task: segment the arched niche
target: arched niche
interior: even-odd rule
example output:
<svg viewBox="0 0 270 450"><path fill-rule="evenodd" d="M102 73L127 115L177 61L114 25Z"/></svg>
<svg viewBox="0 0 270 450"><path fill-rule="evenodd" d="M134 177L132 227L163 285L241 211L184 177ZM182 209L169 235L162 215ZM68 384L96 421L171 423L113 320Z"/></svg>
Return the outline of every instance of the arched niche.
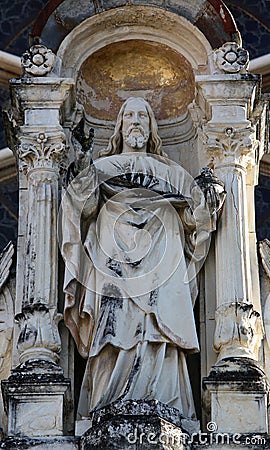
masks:
<svg viewBox="0 0 270 450"><path fill-rule="evenodd" d="M87 19L71 31L61 44L58 51L58 55L62 61L59 71L59 75L74 77L79 68L85 60L93 53L109 44L121 41L136 40L148 40L169 46L177 52L184 56L191 65L195 74L208 73L208 55L211 50L211 45L200 30L183 17L160 8L149 6L140 6L130 5L105 11Z"/></svg>
<svg viewBox="0 0 270 450"><path fill-rule="evenodd" d="M196 140L196 131L189 112L189 106L196 97L195 75L211 73L211 63L209 63L209 56L212 50L211 45L199 29L190 23L187 19L176 14L157 7L131 5L105 11L89 18L73 29L61 44L57 54L59 58L57 69L60 77L72 77L76 82L76 100L84 106L88 125L95 129L95 153L106 146L114 127L116 116L122 102L130 96L141 96L146 98L152 106L156 115L164 148L169 157L180 163L194 175L198 173L199 167Z"/></svg>

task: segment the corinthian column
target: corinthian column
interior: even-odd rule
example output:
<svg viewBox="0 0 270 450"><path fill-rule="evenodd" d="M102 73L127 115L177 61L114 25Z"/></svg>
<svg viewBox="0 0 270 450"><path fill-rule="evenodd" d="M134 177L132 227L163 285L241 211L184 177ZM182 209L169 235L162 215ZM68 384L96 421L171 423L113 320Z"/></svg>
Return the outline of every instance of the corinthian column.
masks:
<svg viewBox="0 0 270 450"><path fill-rule="evenodd" d="M23 55L22 61L25 74L22 79L10 80L12 109L9 114L10 128L10 142L18 162L20 191L19 206L19 235L18 240L15 320L18 325L15 336L13 361L15 366L8 380L2 383L8 417L8 429L9 435L41 436L62 435L67 432L70 388L70 380L65 379L63 371L58 364L61 342L58 330L58 323L61 317L57 310L58 298L58 262L57 229L58 183L61 166L66 155L65 135L60 121L74 80L58 78L51 73L54 61L54 54L44 46L36 45Z"/></svg>
<svg viewBox="0 0 270 450"><path fill-rule="evenodd" d="M263 336L263 329L261 321L256 244L254 237L254 201L250 194L256 182L256 174L263 149L265 123L264 104L258 101L260 77L246 73L248 58L247 52L234 43L228 43L213 53L214 75L197 76L199 98L206 111L207 119L202 126L206 156L219 179L224 182L227 195L222 215L220 219L215 241L216 279L216 328L214 338L214 347L218 355L217 362L203 382L206 407L209 411L209 418L217 424L218 431L233 432L267 432L267 414L266 403L268 388L264 374L257 364L258 352ZM243 415L236 414L237 410L243 410Z"/></svg>
<svg viewBox="0 0 270 450"><path fill-rule="evenodd" d="M231 126L222 130L209 128L206 132L208 150L215 162L215 173L224 182L227 192L226 202L216 239L216 328L214 340L214 344L219 360L231 357L245 357L257 360L259 349L263 335L258 300L253 294L253 287L257 282L258 274L251 273L251 244L249 233L249 209L254 208L254 204L247 205L247 186L246 173L248 169L252 169L256 164L256 152L258 145L253 127L249 126L243 129L237 129ZM259 311L253 310L257 307Z"/></svg>
<svg viewBox="0 0 270 450"><path fill-rule="evenodd" d="M20 363L34 358L58 363L58 354L61 349L61 344L57 325L61 317L57 312L57 280L58 268L57 230L56 226L57 220L58 188L59 167L65 152L65 136L63 132L57 129L35 133L29 126L20 127L22 133L19 139L18 155L20 168L26 176L27 190L27 221L22 217L25 227L21 258L22 268L21 276L24 280L18 287L22 294L22 311L15 316L21 331L19 335L17 347L20 354Z"/></svg>

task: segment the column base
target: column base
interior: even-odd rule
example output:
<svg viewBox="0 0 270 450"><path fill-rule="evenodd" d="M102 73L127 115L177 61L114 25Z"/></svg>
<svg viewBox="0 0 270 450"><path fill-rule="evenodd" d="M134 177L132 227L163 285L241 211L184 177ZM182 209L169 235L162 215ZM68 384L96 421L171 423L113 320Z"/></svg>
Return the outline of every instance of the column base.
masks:
<svg viewBox="0 0 270 450"><path fill-rule="evenodd" d="M268 429L267 410L267 399L269 390L269 386L265 375L261 368L252 359L246 358L228 358L221 361L212 368L208 376L203 379L204 402L206 410L208 411L208 423L212 422L216 432L221 433L267 433Z"/></svg>
<svg viewBox="0 0 270 450"><path fill-rule="evenodd" d="M2 380L2 389L6 412L8 416L8 436L26 437L60 436L72 434L72 422L71 391L70 380L64 377L62 369L55 364L47 361L37 360L33 360L22 364L14 370L8 380Z"/></svg>
<svg viewBox="0 0 270 450"><path fill-rule="evenodd" d="M198 433L199 429L199 422L195 420L185 419L175 408L171 408L155 400L145 401L134 401L136 400L123 401L119 400L111 405L95 412L90 418L91 422L91 427L80 437L80 450L130 450L138 448L142 450L154 449L157 450L172 448L179 450L190 450L190 445L188 444L189 436L193 433Z"/></svg>

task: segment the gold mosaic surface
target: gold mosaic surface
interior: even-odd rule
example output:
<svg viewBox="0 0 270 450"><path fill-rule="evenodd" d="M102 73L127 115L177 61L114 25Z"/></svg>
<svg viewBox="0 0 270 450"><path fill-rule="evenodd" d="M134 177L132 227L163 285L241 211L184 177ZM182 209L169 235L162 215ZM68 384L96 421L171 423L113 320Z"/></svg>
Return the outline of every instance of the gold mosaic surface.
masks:
<svg viewBox="0 0 270 450"><path fill-rule="evenodd" d="M80 70L77 81L77 100L84 105L86 113L93 118L108 120L115 120L120 107L124 100L131 96L142 97L149 101L158 120L163 120L177 117L184 113L187 106L194 98L194 76L191 66L185 58L172 49L165 45L148 41L138 40L129 40L108 45L90 56L83 64Z"/></svg>

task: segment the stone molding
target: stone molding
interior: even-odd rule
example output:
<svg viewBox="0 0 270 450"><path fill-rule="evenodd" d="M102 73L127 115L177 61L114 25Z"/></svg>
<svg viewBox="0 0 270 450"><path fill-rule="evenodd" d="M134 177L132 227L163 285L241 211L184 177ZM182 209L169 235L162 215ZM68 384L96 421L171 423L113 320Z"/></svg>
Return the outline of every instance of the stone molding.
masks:
<svg viewBox="0 0 270 450"><path fill-rule="evenodd" d="M211 46L203 34L193 25L184 18L172 12L163 10L154 6L136 5L128 5L106 11L85 20L70 32L60 45L57 55L62 62L56 67L57 73L61 76L75 76L83 61L96 51L105 46L111 43L128 39L150 40L155 42L164 43L180 53L188 60L196 72L204 73L207 69L208 57L211 51Z"/></svg>

